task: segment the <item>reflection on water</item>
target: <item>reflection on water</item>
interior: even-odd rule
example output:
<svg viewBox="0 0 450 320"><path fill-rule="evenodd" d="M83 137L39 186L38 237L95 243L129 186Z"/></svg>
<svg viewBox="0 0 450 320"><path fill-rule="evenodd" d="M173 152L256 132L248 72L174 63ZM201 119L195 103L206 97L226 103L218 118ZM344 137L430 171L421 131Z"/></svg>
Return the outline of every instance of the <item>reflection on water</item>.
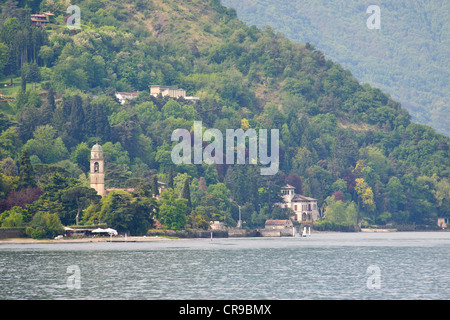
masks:
<svg viewBox="0 0 450 320"><path fill-rule="evenodd" d="M445 232L425 233L400 233L319 233L307 238L267 238L209 239L122 243L84 243L0 244L0 299L275 299L450 299L448 264L450 251L450 233ZM379 288L369 288L370 277L378 277ZM369 266L375 266L380 274L371 274Z"/></svg>

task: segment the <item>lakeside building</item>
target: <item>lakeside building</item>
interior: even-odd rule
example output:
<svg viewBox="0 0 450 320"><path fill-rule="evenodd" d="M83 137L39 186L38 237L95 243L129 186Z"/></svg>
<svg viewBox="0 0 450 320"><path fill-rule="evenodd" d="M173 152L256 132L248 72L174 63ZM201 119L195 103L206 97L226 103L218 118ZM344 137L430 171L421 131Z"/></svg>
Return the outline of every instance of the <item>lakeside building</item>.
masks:
<svg viewBox="0 0 450 320"><path fill-rule="evenodd" d="M449 227L448 226L450 218L439 217L437 220L437 224L440 228L444 229Z"/></svg>
<svg viewBox="0 0 450 320"><path fill-rule="evenodd" d="M308 197L295 193L295 188L287 183L281 190L283 198L283 203L277 203L282 208L289 208L293 210L295 214L294 220L303 223L311 223L316 221L320 218L317 202L319 200L312 198Z"/></svg>
<svg viewBox="0 0 450 320"><path fill-rule="evenodd" d="M292 220L288 219L284 220L266 220L264 229L259 231L259 234L263 237L274 237L289 236L293 236L295 233L295 231Z"/></svg>
<svg viewBox="0 0 450 320"><path fill-rule="evenodd" d="M103 196L107 195L111 191L120 190L132 192L136 189L133 188L115 188L113 187L105 189L105 166L103 152L102 147L97 143L91 148L90 169L90 187L96 190L98 195ZM165 188L165 183L158 181L158 187L159 193L160 195ZM153 196L158 199L158 196Z"/></svg>
<svg viewBox="0 0 450 320"><path fill-rule="evenodd" d="M292 221L288 219L289 220L266 220L265 225L265 229L268 230L285 230L287 229L292 230L293 226L293 222Z"/></svg>
<svg viewBox="0 0 450 320"><path fill-rule="evenodd" d="M210 221L210 230L226 230L226 228L224 224L224 222L218 221Z"/></svg>

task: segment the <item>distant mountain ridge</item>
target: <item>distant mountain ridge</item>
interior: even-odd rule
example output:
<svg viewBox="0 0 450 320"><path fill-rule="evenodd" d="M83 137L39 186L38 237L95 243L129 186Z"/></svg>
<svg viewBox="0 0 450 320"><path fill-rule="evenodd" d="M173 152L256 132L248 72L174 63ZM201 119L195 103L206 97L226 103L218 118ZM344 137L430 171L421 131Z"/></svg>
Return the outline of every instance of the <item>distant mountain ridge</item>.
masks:
<svg viewBox="0 0 450 320"><path fill-rule="evenodd" d="M310 42L328 58L351 70L354 76L362 82L368 83L389 93L395 100L400 102L411 113L413 121L429 125L445 135L450 136L450 89L449 85L450 73L449 59L450 47L450 2L444 0L428 1L387 0L374 3L361 0L339 1L312 0L292 1L268 0L223 0L222 4L236 9L239 18L249 24L261 27L268 25L293 40L302 43ZM365 12L369 4L379 5L381 16L381 30L369 30L366 26L366 21L370 15Z"/></svg>

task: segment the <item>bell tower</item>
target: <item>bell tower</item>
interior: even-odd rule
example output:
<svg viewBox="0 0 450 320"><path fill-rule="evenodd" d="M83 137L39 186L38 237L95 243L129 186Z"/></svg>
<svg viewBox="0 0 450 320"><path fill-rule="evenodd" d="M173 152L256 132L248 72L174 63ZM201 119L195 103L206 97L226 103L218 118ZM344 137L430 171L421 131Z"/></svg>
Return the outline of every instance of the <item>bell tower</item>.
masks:
<svg viewBox="0 0 450 320"><path fill-rule="evenodd" d="M95 189L100 196L105 196L104 177L104 164L103 151L101 146L97 143L91 148L90 171L90 187Z"/></svg>

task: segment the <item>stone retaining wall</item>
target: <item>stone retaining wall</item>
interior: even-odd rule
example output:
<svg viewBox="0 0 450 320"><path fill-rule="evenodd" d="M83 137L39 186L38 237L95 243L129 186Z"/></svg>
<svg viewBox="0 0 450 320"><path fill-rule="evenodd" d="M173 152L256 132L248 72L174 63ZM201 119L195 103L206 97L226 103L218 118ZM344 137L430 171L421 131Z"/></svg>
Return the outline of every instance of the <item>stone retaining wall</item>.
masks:
<svg viewBox="0 0 450 320"><path fill-rule="evenodd" d="M0 239L17 238L22 238L26 236L25 232L25 228L0 228Z"/></svg>

